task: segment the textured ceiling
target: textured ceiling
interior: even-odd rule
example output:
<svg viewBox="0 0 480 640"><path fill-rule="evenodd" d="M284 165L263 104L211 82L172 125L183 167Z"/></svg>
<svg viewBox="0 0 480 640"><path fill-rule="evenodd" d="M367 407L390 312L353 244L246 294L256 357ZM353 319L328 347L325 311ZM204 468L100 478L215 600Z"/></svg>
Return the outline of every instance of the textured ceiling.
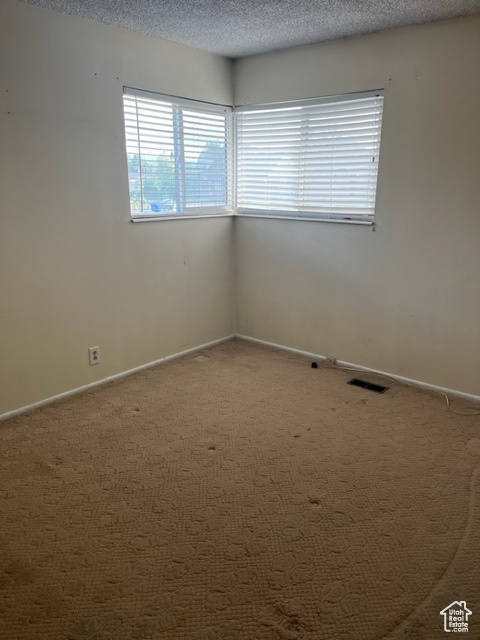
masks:
<svg viewBox="0 0 480 640"><path fill-rule="evenodd" d="M480 0L108 0L23 0L32 4L112 25L131 29L149 35L173 41L233 58L253 54L373 32L391 28L434 21L480 13Z"/></svg>

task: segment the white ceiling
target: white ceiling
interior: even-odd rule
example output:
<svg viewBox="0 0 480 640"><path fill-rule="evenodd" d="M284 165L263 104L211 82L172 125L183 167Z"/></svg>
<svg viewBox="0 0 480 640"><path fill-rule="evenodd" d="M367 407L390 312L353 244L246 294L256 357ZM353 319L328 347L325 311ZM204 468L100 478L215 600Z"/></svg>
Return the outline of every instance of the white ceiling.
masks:
<svg viewBox="0 0 480 640"><path fill-rule="evenodd" d="M234 58L244 56L393 28L480 13L480 0L23 0L32 4L104 23L134 30L146 34Z"/></svg>

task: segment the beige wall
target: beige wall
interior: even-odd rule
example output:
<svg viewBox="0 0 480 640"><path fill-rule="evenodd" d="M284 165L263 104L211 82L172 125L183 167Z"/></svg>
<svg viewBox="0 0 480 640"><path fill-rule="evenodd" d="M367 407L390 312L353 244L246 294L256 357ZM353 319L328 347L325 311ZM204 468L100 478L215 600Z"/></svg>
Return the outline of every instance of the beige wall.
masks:
<svg viewBox="0 0 480 640"><path fill-rule="evenodd" d="M221 103L231 103L231 63L226 59L177 45L8 0L2 0L0 15L0 414L232 333L233 329L233 305L232 218L138 224L129 223L127 173L123 134L122 85ZM103 362L91 368L88 363L88 346L100 345Z"/></svg>
<svg viewBox="0 0 480 640"><path fill-rule="evenodd" d="M123 84L215 102L232 103L230 61L196 50L8 0L2 0L0 16L0 414L232 333L235 290L237 286L237 332L299 349L324 354L469 393L480 394L479 350L480 190L479 66L480 56L480 19L474 18L384 33L237 61L234 78L238 103L285 100L382 87L386 95L375 234L369 228L323 223L236 219L237 277L234 281L232 220L228 218L141 224L129 224L127 180L121 99ZM100 344L103 362L94 368L88 365L87 348Z"/></svg>
<svg viewBox="0 0 480 640"><path fill-rule="evenodd" d="M237 333L315 353L333 355L340 359L480 396L480 159L480 17L392 31L267 55L246 58L236 62L236 103L280 101L385 87L385 105L377 200L376 229L336 224L236 218L236 233L238 281Z"/></svg>

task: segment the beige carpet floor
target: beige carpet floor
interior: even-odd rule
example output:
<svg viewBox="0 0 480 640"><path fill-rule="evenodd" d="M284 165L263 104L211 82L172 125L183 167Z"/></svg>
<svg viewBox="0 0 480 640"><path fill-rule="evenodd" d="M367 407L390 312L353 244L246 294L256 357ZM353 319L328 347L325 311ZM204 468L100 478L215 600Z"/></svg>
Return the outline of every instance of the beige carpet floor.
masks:
<svg viewBox="0 0 480 640"><path fill-rule="evenodd" d="M454 600L465 600L472 613L468 638L480 638L480 418L454 416L439 396L393 382L383 396L345 384L352 374L332 369L312 369L307 359L234 340L0 424L0 639L5 640L363 640L392 639L437 640L445 635L440 611ZM455 400L457 409L468 406Z"/></svg>

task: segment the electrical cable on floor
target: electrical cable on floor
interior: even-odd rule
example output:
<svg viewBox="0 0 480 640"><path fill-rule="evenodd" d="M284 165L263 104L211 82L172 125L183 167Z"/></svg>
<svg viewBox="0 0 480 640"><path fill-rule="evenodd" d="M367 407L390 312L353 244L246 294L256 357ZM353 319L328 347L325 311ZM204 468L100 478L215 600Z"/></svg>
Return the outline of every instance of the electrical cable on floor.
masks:
<svg viewBox="0 0 480 640"><path fill-rule="evenodd" d="M334 365L330 364L326 365L320 363L320 368L331 369L336 369L355 372L358 373L370 373L373 375L378 376L392 380L398 383L417 388L422 388L417 385L401 380L387 374L374 372L366 372L365 370L342 366L335 364ZM426 390L444 397L445 399L447 408L453 413L460 416L471 417L480 415L480 411L473 411L470 413L466 413L455 410L450 405L450 399L446 393L432 389L426 389Z"/></svg>

